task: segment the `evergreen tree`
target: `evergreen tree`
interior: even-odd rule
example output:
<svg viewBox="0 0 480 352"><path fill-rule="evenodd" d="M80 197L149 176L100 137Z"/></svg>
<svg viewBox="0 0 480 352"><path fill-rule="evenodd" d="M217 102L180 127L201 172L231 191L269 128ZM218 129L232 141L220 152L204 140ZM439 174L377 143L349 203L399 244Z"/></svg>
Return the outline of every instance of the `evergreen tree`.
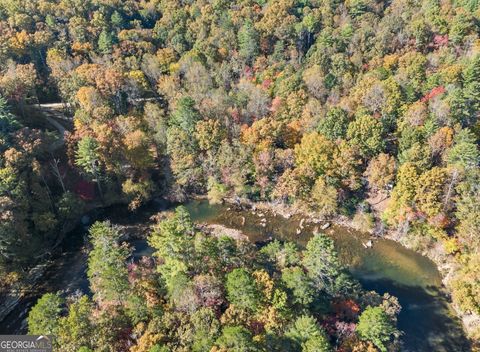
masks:
<svg viewBox="0 0 480 352"><path fill-rule="evenodd" d="M307 270L307 275L311 278L318 289L326 290L328 292L334 294L333 290L335 279L341 272L342 268L337 256L337 254L332 240L324 234L318 233L313 236L309 241L304 252L303 264Z"/></svg>
<svg viewBox="0 0 480 352"><path fill-rule="evenodd" d="M59 321L61 314L64 301L58 294L48 293L43 295L29 312L27 320L29 333L35 335L56 335L59 325Z"/></svg>
<svg viewBox="0 0 480 352"><path fill-rule="evenodd" d="M164 260L173 259L178 259L188 263L191 258L194 231L194 227L189 214L186 208L182 206L175 208L175 213L170 217L160 222L155 228L148 240L150 245L158 251L154 252L156 256Z"/></svg>
<svg viewBox="0 0 480 352"><path fill-rule="evenodd" d="M381 307L374 307L368 306L360 316L357 328L358 333L361 338L372 342L380 351L385 352L387 351L386 343L397 333L396 329L390 318Z"/></svg>
<svg viewBox="0 0 480 352"><path fill-rule="evenodd" d="M480 163L480 151L479 151L475 135L468 129L462 129L454 138L454 145L447 151L446 158L448 165L456 167L460 167L462 169L473 169L477 167Z"/></svg>
<svg viewBox="0 0 480 352"><path fill-rule="evenodd" d="M217 339L216 344L220 349L221 351L242 352L254 352L258 350L252 338L251 334L248 330L243 327L239 326L232 326L228 327L225 327L222 332L222 335Z"/></svg>
<svg viewBox="0 0 480 352"><path fill-rule="evenodd" d="M329 110L325 117L320 122L318 127L318 131L325 136L331 140L341 139L345 138L348 126L349 120L347 112L341 108L337 107Z"/></svg>
<svg viewBox="0 0 480 352"><path fill-rule="evenodd" d="M192 136L195 130L196 124L200 117L199 113L195 106L195 101L191 97L187 96L185 97L181 97L177 102L174 110L170 118L170 126L179 128L186 132L191 136Z"/></svg>
<svg viewBox="0 0 480 352"><path fill-rule="evenodd" d="M469 113L469 122L474 123L477 119L478 112L480 109L480 55L476 54L470 61L468 65L465 69L463 73L464 86L463 91L463 96L466 100L466 104L468 105Z"/></svg>
<svg viewBox="0 0 480 352"><path fill-rule="evenodd" d="M328 339L325 333L318 325L313 317L304 315L297 318L291 328L287 331L286 336L294 341L299 347L300 345L302 351L309 352L326 352L331 351L331 347L328 341Z"/></svg>
<svg viewBox="0 0 480 352"><path fill-rule="evenodd" d="M226 287L227 293L227 297L231 304L233 304L239 308L255 312L259 306L260 302L260 294L251 275L243 268L235 269L227 275Z"/></svg>
<svg viewBox="0 0 480 352"><path fill-rule="evenodd" d="M60 318L58 321L59 327L57 331L55 342L56 346L55 350L68 351L78 351L81 347L90 348L94 345L95 333L94 319L92 315L93 304L87 296L84 295L76 298L68 307L68 315Z"/></svg>
<svg viewBox="0 0 480 352"><path fill-rule="evenodd" d="M98 49L100 53L105 54L110 54L112 51L113 46L114 42L113 37L111 33L105 29L100 33L98 40Z"/></svg>
<svg viewBox="0 0 480 352"><path fill-rule="evenodd" d="M96 222L90 229L90 238L93 248L89 254L87 274L90 282L90 286L96 301L100 303L107 302L117 303L121 302L125 299L128 288L128 274L126 266L126 260L130 253L128 248L124 245L119 244L120 238L119 232L108 222Z"/></svg>
<svg viewBox="0 0 480 352"><path fill-rule="evenodd" d="M121 29L123 28L124 24L124 19L121 13L115 10L111 16L111 22L114 27L114 28Z"/></svg>
<svg viewBox="0 0 480 352"><path fill-rule="evenodd" d="M4 97L0 95L0 140L7 138L10 133L18 129L20 126L19 122L16 119L14 115L10 112L7 101Z"/></svg>
<svg viewBox="0 0 480 352"><path fill-rule="evenodd" d="M101 197L103 197L103 193L101 183L100 155L98 142L93 138L88 136L81 139L78 144L75 161L78 166L81 167L83 171L93 178L97 183L98 187Z"/></svg>
<svg viewBox="0 0 480 352"><path fill-rule="evenodd" d="M258 55L259 50L258 35L251 21L252 20L246 20L242 27L240 29L238 33L238 37L239 51L240 56L245 59L247 63L251 63L254 58Z"/></svg>

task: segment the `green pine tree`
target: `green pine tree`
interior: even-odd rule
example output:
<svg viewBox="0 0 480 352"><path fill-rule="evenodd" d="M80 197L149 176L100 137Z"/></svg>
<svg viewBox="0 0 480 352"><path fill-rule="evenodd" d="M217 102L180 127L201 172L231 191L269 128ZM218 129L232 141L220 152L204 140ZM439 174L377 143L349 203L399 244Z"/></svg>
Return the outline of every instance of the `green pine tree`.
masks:
<svg viewBox="0 0 480 352"><path fill-rule="evenodd" d="M259 43L258 34L255 29L251 21L249 19L240 29L238 33L239 51L240 56L242 57L249 63L258 55L259 51Z"/></svg>

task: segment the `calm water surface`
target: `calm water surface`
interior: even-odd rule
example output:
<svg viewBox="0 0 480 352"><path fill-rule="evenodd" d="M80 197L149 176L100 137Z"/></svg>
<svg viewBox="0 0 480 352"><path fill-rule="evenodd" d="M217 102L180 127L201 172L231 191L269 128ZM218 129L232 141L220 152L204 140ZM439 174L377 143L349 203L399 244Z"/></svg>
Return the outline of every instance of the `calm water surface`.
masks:
<svg viewBox="0 0 480 352"><path fill-rule="evenodd" d="M452 310L443 289L440 275L434 263L427 258L402 246L395 241L383 239L375 240L373 248L365 249L362 243L368 242L368 235L339 226L332 226L323 231L333 239L340 258L355 278L361 282L364 288L376 291L381 294L388 292L398 298L402 307L398 322L399 327L405 334L403 338L404 344L403 351L414 352L420 351L439 352L452 352L471 351L462 329L461 323ZM200 222L215 223L242 230L253 241L263 241L273 238L294 241L302 246L306 244L316 227L320 231L321 224L305 224L301 233L297 236L297 231L300 227L301 217L295 216L289 219L263 211L238 211L222 205L211 206L205 201L196 201L186 205L194 220ZM263 216L267 219L265 228L261 225Z"/></svg>
<svg viewBox="0 0 480 352"><path fill-rule="evenodd" d="M323 231L333 238L341 260L366 289L375 290L381 294L388 292L399 298L402 310L399 316L399 328L405 332L403 351L455 352L470 351L459 321L455 316L443 291L440 276L433 262L393 241L387 240L375 240L373 248L365 249L361 243L370 239L367 235L341 227L333 226ZM301 218L297 216L288 219L266 212L237 210L225 205L210 205L205 201L193 201L185 204L194 221L222 225L240 230L248 236L251 241L260 242L275 238L294 241L301 246L305 245L318 225L304 223L302 232L297 236L297 230L300 226ZM88 282L86 275L86 253L82 252L85 230L80 226L69 234L62 254L58 255L41 284L25 297L16 308L0 325L0 333L26 333L25 319L29 309L43 293L61 291L68 294L78 291L89 293ZM123 207L113 207L92 215L96 219L107 219L122 225L146 224L151 215L165 208L163 204L153 202L149 206L134 214L130 213ZM152 251L144 240L136 240L131 243L135 249L133 257L138 258L143 255L151 255Z"/></svg>

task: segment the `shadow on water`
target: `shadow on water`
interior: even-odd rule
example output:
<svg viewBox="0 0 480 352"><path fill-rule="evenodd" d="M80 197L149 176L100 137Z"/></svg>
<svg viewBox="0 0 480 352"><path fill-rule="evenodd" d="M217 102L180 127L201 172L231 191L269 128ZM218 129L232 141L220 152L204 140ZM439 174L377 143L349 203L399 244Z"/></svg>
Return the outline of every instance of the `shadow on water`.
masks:
<svg viewBox="0 0 480 352"><path fill-rule="evenodd" d="M402 308L398 318L398 327L404 334L402 339L404 343L402 351L409 352L425 351L444 352L466 352L471 350L469 342L465 336L460 320L455 316L444 293L437 287L429 287L426 289L421 287L401 285L392 280L384 279L369 280L360 278L359 280L364 288L370 290L374 290L381 294L388 292L398 298Z"/></svg>
<svg viewBox="0 0 480 352"><path fill-rule="evenodd" d="M466 352L471 350L460 321L453 312L442 286L441 277L434 263L427 258L402 246L397 242L385 239L376 239L372 248L366 249L363 245L371 236L343 227L331 226L323 231L333 239L340 259L356 279L368 290L374 290L381 294L388 292L398 298L402 308L398 318L398 328L404 332L403 338L404 346L401 351L410 352ZM265 212L255 211L233 210L226 206L211 206L206 202L193 202L186 205L194 221L221 224L228 227L239 229L253 241L260 242L268 241L271 237L295 242L302 247L306 244L314 231L323 225L302 223L303 229L298 233L302 219L297 216L288 219ZM266 222L260 219L267 218Z"/></svg>
<svg viewBox="0 0 480 352"><path fill-rule="evenodd" d="M381 294L387 292L397 297L402 307L398 322L399 328L405 333L403 339L405 352L431 352L470 351L461 323L455 316L443 291L440 276L433 262L419 254L405 248L393 241L380 239L374 241L373 249L365 249L362 245L370 236L342 227L332 226L323 231L334 240L340 259L364 288L376 291ZM254 212L223 205L210 205L205 201L193 201L185 204L194 222L213 223L240 230L254 242L265 242L273 238L294 241L302 248L319 225L304 223L300 217L285 218L268 212ZM61 291L69 295L77 290L90 294L86 272L86 252L84 246L86 230L80 225L67 236L63 250L50 267L39 285L29 294L24 297L16 308L0 325L0 333L26 333L25 319L30 308L43 293ZM146 232L145 225L149 223L149 218L158 211L167 209L168 204L152 202L149 206L145 207L134 213L128 211L126 207L116 206L90 214L92 220L109 220L113 223L126 226L127 232ZM151 255L153 251L144 240L133 240L129 243L135 248L131 259L135 260L144 255Z"/></svg>

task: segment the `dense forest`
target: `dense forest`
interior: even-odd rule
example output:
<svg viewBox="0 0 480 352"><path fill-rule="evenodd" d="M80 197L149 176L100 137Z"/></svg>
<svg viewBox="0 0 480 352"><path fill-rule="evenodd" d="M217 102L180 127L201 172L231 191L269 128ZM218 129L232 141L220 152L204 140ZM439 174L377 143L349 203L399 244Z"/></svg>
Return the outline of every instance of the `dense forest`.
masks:
<svg viewBox="0 0 480 352"><path fill-rule="evenodd" d="M46 258L67 227L89 207L127 201L132 212L156 195L180 202L192 195L206 194L212 203L233 199L281 204L325 218L348 217L358 229L393 236L406 245L449 265L447 285L457 310L480 322L480 148L480 1L476 0L94 0L0 0L0 269L3 289L21 280L28 268ZM357 351L395 349L395 312L379 297L369 297L342 272L327 239L317 234L303 252L287 244L274 243L259 250L245 243L209 238L197 232L181 212L149 236L158 258L156 265L148 261L125 267L129 249L118 244L113 226L98 223L92 227L89 268L93 298L77 297L68 302L53 294L41 299L42 311L63 316L49 326L33 310L31 331L56 331L69 351L96 349L103 351L107 345L133 344L132 351L232 351L275 350L279 344L304 351L327 351L329 344L340 350ZM46 127L34 104L61 102L72 123L64 137L66 146L55 150L51 147L60 138ZM355 314L336 321L344 324L345 336L329 330L328 316L336 308L321 299L334 296L333 304L348 305ZM470 338L480 340L480 323L469 327ZM131 342L127 328L134 326L136 340ZM87 319L92 314L98 317L96 325ZM95 330L95 341L85 339ZM100 257L112 260L101 264Z"/></svg>
<svg viewBox="0 0 480 352"><path fill-rule="evenodd" d="M364 292L340 265L331 239L322 234L315 234L301 253L293 243L273 241L260 250L248 241L236 241L229 237L213 237L196 230L186 210L180 206L172 216L160 222L149 236L149 242L156 249L155 256L157 263L147 258L125 266L130 249L118 243L119 233L109 222L97 222L90 228L90 238L93 246L88 259L88 274L94 301L85 296L73 297L67 302L61 296L51 293L44 295L30 313L28 320L30 332L34 334L50 334L56 336L57 351L129 351L136 352L199 351L225 352L282 351L326 352L332 350L331 340L343 351L381 351L394 350L400 335L395 326L400 306L395 298L386 294L382 297L374 292ZM67 304L68 314L61 314ZM316 317L322 317L321 325Z"/></svg>

